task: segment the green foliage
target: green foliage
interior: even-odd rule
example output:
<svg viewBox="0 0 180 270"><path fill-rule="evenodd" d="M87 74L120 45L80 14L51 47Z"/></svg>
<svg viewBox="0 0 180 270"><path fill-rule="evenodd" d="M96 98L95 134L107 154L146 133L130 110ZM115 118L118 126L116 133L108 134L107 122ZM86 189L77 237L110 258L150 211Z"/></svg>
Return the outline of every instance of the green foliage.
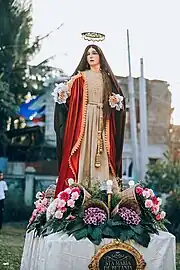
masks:
<svg viewBox="0 0 180 270"><path fill-rule="evenodd" d="M164 161L158 161L154 164L149 164L148 169L146 177L146 185L154 190L159 193L168 193L172 191L178 187L180 183L180 163L172 161L170 156L166 155L166 160Z"/></svg>
<svg viewBox="0 0 180 270"><path fill-rule="evenodd" d="M165 207L165 209L167 213L167 217L170 222L167 226L170 232L174 234L176 237L178 242L179 240L180 242L180 188L178 189L177 189L173 192L170 195L167 199Z"/></svg>
<svg viewBox="0 0 180 270"><path fill-rule="evenodd" d="M30 39L32 24L32 1L23 0L25 1L15 0L0 1L0 30L1 34L0 45L0 74L2 74L2 80L8 83L10 87L10 91L15 94L17 100L19 94L26 94L28 90L26 82L27 81L26 74L26 70L28 66L28 61L39 51L40 47L40 39L38 36L32 44L30 44Z"/></svg>

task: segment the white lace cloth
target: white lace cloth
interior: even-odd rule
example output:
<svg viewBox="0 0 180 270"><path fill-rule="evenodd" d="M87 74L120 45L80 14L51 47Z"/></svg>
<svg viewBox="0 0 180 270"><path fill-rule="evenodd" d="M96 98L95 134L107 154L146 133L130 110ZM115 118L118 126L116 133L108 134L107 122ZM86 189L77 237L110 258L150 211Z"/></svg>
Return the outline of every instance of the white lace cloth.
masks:
<svg viewBox="0 0 180 270"><path fill-rule="evenodd" d="M20 270L88 270L88 266L90 262L92 257L95 253L95 250L101 246L112 241L109 239L103 239L101 245L97 247L93 244L87 239L76 241L74 237L69 237L65 234L56 233L43 238L34 237L34 232L30 232L26 236ZM176 270L175 259L175 250L176 248L175 237L171 234L167 232L160 232L159 235L152 235L150 244L147 249L137 244L131 243L143 256L147 264L146 270Z"/></svg>

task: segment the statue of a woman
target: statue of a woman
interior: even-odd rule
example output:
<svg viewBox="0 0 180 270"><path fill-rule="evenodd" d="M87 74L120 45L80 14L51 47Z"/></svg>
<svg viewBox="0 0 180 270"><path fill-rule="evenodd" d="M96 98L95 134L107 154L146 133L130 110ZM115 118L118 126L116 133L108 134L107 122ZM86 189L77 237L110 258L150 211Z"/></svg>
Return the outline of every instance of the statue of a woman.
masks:
<svg viewBox="0 0 180 270"><path fill-rule="evenodd" d="M115 182L116 177L121 177L122 153L125 119L125 102L123 94L119 86L117 81L110 68L101 49L95 45L88 45L85 50L81 60L70 81L65 85L60 84L55 90L56 93L55 98L56 103L55 110L55 129L57 137L57 149L59 161L59 175L56 190L56 195L66 187L68 178L72 178L77 182L87 187L91 187L96 182L101 182L110 179Z"/></svg>

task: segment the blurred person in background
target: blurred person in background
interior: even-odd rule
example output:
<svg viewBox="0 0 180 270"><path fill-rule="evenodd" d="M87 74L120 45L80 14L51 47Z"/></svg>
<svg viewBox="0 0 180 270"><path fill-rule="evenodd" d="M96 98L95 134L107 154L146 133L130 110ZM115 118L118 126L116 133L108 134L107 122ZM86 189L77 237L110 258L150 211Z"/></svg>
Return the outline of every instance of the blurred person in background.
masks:
<svg viewBox="0 0 180 270"><path fill-rule="evenodd" d="M4 175L2 171L0 171L0 230L2 229L3 219L4 204L5 196L6 198L6 193L8 190L8 188L6 182L4 180Z"/></svg>

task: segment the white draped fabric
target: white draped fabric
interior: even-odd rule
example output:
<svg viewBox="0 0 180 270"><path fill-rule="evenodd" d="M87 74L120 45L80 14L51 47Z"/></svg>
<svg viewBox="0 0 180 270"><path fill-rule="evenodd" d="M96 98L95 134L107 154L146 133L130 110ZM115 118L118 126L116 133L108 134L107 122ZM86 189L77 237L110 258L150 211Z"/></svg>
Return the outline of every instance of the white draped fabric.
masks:
<svg viewBox="0 0 180 270"><path fill-rule="evenodd" d="M87 239L83 239L77 242L73 236L69 237L65 234L58 233L50 235L44 238L40 237L34 237L34 231L26 234L25 241L20 270L88 270L88 266L90 262L92 257L99 248L105 244L111 242L111 239L104 239L99 246L96 246L91 242ZM146 270L176 270L175 257L175 252L176 246L175 237L171 234L167 232L160 232L159 235L152 235L150 244L147 249L131 241L131 245L135 247L143 256L147 264Z"/></svg>

